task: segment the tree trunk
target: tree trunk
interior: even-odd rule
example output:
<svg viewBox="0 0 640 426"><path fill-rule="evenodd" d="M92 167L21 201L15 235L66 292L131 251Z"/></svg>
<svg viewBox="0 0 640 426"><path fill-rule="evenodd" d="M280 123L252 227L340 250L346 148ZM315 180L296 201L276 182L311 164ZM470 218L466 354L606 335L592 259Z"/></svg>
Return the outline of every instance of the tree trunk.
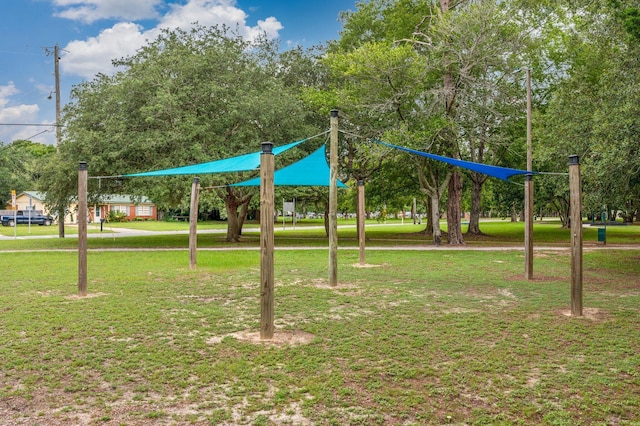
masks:
<svg viewBox="0 0 640 426"><path fill-rule="evenodd" d="M249 203L251 199L251 196L249 199L244 202L240 205L240 210L238 218L238 235L242 235L242 230L247 216Z"/></svg>
<svg viewBox="0 0 640 426"><path fill-rule="evenodd" d="M471 194L471 206L469 224L467 235L483 235L479 227L481 212L481 197L483 184L486 182L486 176L473 172L471 174L472 189Z"/></svg>
<svg viewBox="0 0 640 426"><path fill-rule="evenodd" d="M419 165L418 178L421 192L429 197L431 201L431 214L430 214L432 234L433 241L435 245L440 245L442 236L439 219L440 217L440 201L441 195L448 184L451 174L450 172L447 173L441 183L439 181L440 173L437 168L429 170L429 179L425 175L426 162Z"/></svg>
<svg viewBox="0 0 640 426"><path fill-rule="evenodd" d="M439 220L440 216L439 211L439 197L440 196L436 195L431 197L431 211L432 233L432 237L434 244L438 246L441 245L442 234Z"/></svg>
<svg viewBox="0 0 640 426"><path fill-rule="evenodd" d="M324 218L325 236L328 237L329 237L329 206L328 202L326 202L324 208Z"/></svg>
<svg viewBox="0 0 640 426"><path fill-rule="evenodd" d="M227 231L226 242L239 242L242 231L242 227L244 223L248 209L248 205L251 200L252 196L248 195L241 196L233 189L227 186L225 196L225 205L227 216ZM239 207L241 211L237 211Z"/></svg>
<svg viewBox="0 0 640 426"><path fill-rule="evenodd" d="M462 188L463 186L461 173L456 169L452 174L448 187L447 217L448 231L448 244L453 245L461 245L465 244L461 229L461 208Z"/></svg>
<svg viewBox="0 0 640 426"><path fill-rule="evenodd" d="M432 236L433 232L433 228L432 221L433 223L432 210L432 206L430 201L431 200L427 198L424 202L426 214L423 216L426 224L425 228L422 232L424 235L428 236Z"/></svg>
<svg viewBox="0 0 640 426"><path fill-rule="evenodd" d="M227 231L226 242L239 242L241 233L241 228L238 211L239 204L236 199L232 197L227 197L225 204L227 216Z"/></svg>
<svg viewBox="0 0 640 426"><path fill-rule="evenodd" d="M225 204L227 216L227 229L226 242L239 242L240 234L238 217L237 213L238 207L234 197L226 197Z"/></svg>
<svg viewBox="0 0 640 426"><path fill-rule="evenodd" d="M58 228L59 238L65 238L65 208L62 208L58 210Z"/></svg>
<svg viewBox="0 0 640 426"><path fill-rule="evenodd" d="M570 205L568 200L562 197L557 196L553 198L552 202L560 219L562 224L562 228L570 228L569 214L570 216Z"/></svg>

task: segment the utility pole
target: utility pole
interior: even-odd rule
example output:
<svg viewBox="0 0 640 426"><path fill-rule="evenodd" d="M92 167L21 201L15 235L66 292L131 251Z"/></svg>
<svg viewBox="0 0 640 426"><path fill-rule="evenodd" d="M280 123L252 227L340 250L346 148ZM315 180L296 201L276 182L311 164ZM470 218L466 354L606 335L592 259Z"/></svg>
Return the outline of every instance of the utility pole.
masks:
<svg viewBox="0 0 640 426"><path fill-rule="evenodd" d="M57 43L54 47L54 68L55 86L55 90L56 98L55 96L56 119L56 141L57 147L61 140L60 115L60 88L59 65L59 58L60 60L59 51L59 47Z"/></svg>
<svg viewBox="0 0 640 426"><path fill-rule="evenodd" d="M59 47L57 43L54 47L54 66L55 88L56 128L56 146L58 150L61 142L60 112L60 86L59 63L60 56L59 55ZM65 206L59 205L58 222L59 238L65 238L65 228L64 224L65 220Z"/></svg>
<svg viewBox="0 0 640 426"><path fill-rule="evenodd" d="M56 131L56 147L58 150L61 142L60 108L60 84L59 61L60 59L59 46L57 42L53 49L54 63L55 94L55 109L56 119L55 123ZM64 223L65 217L65 206L61 204L58 211L58 222L59 238L65 238L65 233ZM52 54L49 48L45 48L47 56Z"/></svg>

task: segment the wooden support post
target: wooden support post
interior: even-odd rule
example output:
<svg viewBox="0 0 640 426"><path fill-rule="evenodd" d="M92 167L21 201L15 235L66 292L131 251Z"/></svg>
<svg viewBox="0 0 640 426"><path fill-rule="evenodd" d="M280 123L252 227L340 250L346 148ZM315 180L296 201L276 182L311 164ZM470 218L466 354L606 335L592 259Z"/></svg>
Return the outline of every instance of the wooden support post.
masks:
<svg viewBox="0 0 640 426"><path fill-rule="evenodd" d="M358 184L358 225L359 247L359 264L364 267L365 264L365 204L364 181L359 179Z"/></svg>
<svg viewBox="0 0 640 426"><path fill-rule="evenodd" d="M524 234L525 242L525 277L528 281L533 279L533 176L531 172L526 175L525 188L525 230Z"/></svg>
<svg viewBox="0 0 640 426"><path fill-rule="evenodd" d="M274 322L274 156L272 152L273 144L269 142L263 142L260 166L260 218L261 228L260 232L261 266L260 282L261 286L261 318L260 339L273 339L275 327Z"/></svg>
<svg viewBox="0 0 640 426"><path fill-rule="evenodd" d="M338 110L331 110L330 123L330 176L329 201L329 286L337 286L338 282L337 275L337 253L338 245L337 222L337 188L338 158Z"/></svg>
<svg viewBox="0 0 640 426"><path fill-rule="evenodd" d="M526 175L525 190L525 278L529 280L533 279L533 194L532 155L532 105L531 82L531 68L526 68L526 92L527 114L526 143L526 151L527 171L530 172Z"/></svg>
<svg viewBox="0 0 640 426"><path fill-rule="evenodd" d="M571 236L571 316L582 316L582 274L583 270L582 251L582 219L581 215L582 201L582 194L579 159L578 155L570 155L569 160L570 208Z"/></svg>
<svg viewBox="0 0 640 426"><path fill-rule="evenodd" d="M87 166L87 162L80 162L78 176L78 295L81 297L87 297L87 210L87 183L88 177Z"/></svg>
<svg viewBox="0 0 640 426"><path fill-rule="evenodd" d="M190 206L189 247L189 251L190 269L196 269L197 263L197 226L198 214L199 192L200 181L198 177L193 179Z"/></svg>

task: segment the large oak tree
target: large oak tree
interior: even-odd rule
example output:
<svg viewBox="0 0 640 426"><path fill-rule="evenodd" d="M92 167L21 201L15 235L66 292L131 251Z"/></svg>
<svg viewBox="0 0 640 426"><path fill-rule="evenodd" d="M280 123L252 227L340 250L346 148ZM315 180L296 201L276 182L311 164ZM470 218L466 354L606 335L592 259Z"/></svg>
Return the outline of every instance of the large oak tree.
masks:
<svg viewBox="0 0 640 426"><path fill-rule="evenodd" d="M306 125L303 107L294 89L280 78L278 44L262 39L247 41L226 28L210 27L197 27L189 31L167 30L139 50L134 56L115 60L117 71L114 75L100 75L73 88L70 102L63 112L64 138L59 147L59 160L48 189L62 198L69 198L75 189L73 171L79 161L88 161L90 176L108 176L175 167L221 159L259 150L261 141L271 141L278 145L308 136L311 131ZM101 193L124 191L150 197L162 208L188 205L191 177L159 177L155 178L105 179L90 188L96 197ZM204 194L210 205L224 203L228 225L227 241L238 241L253 190L224 187L243 178L242 174L202 175L202 186L222 187Z"/></svg>

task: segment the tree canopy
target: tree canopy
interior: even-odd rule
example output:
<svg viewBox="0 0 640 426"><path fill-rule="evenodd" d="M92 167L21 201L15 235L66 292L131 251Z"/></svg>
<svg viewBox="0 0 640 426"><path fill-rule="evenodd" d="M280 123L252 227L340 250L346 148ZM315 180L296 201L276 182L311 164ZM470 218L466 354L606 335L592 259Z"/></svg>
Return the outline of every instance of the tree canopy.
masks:
<svg viewBox="0 0 640 426"><path fill-rule="evenodd" d="M226 28L198 27L189 31L165 31L133 56L113 60L119 71L112 75L100 75L73 88L71 101L63 111L64 136L57 153L42 172L41 188L48 192L51 204L64 205L74 195L77 161L88 161L91 176L110 176L211 161L257 150L261 141L269 140L279 145L327 130L329 109L339 108L343 133L340 140L341 180L363 180L379 205L403 206L414 197L420 197L430 212L427 230L439 239L439 218L446 210L450 243L463 243L459 219L462 202L471 210L470 233L480 233L478 217L486 210L514 213L523 207L519 188L491 182L484 193L487 176L462 171L422 158L412 158L366 142L367 137L461 159L514 168L525 168L525 78L517 69L528 68L532 78L534 171L565 172L568 154L580 154L584 170L585 207L623 213L625 220L633 220L640 207L640 161L638 138L640 6L636 0L507 0L365 0L356 2L356 10L342 13L343 29L339 38L319 48L282 50L277 43L262 39L249 43ZM162 209L186 205L191 179L173 177L158 179L105 179L90 182L92 194L123 191L152 198ZM229 221L228 240L237 240L254 193L251 189L225 188L205 193L200 202L209 209L222 208ZM565 177L536 176L536 209L565 217L568 210L568 187ZM248 176L204 176L203 186L223 185ZM316 203L323 191L295 189L289 193ZM3 149L2 167L13 167Z"/></svg>

